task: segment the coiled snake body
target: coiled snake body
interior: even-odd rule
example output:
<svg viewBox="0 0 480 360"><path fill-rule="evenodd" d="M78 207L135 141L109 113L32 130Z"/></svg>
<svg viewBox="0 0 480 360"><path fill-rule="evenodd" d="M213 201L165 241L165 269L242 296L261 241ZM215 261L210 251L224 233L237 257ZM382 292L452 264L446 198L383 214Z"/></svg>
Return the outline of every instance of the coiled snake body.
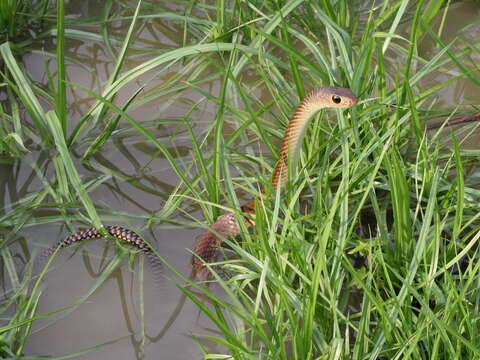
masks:
<svg viewBox="0 0 480 360"><path fill-rule="evenodd" d="M272 188L282 187L285 183L287 178L288 163L292 165L298 151L309 120L320 110L324 108L347 108L356 104L357 98L349 89L329 86L316 89L303 99L297 107L290 121L283 137L279 155L272 178ZM199 280L211 279L211 275L205 264L216 260L218 253L218 248L224 238L232 238L238 234L239 230L234 213L230 212L218 218L215 223L211 225L210 229L197 238L192 264L192 275ZM105 227L106 231L112 236L144 251L149 255L153 255L149 250L148 246L133 230L114 225ZM57 247L64 247L85 240L102 237L101 233L93 227L73 234L61 241L57 245L47 249L47 253L52 254ZM254 198L240 209L245 213L254 214ZM253 221L245 219L247 225L253 225Z"/></svg>

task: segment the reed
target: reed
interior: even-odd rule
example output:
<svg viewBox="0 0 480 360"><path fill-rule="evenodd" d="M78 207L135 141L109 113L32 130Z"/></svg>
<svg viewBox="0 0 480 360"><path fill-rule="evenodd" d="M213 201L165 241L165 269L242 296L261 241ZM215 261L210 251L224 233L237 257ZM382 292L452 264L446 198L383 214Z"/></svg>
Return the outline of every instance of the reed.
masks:
<svg viewBox="0 0 480 360"><path fill-rule="evenodd" d="M197 291L182 290L216 326L221 335L207 337L227 349L225 354L204 353L207 359L462 359L479 357L478 323L479 273L477 242L480 236L480 189L467 170L478 164L480 150L463 150L462 139L452 133L449 147L443 144L444 131L427 136L423 125L432 118L456 116L460 109L440 107L439 95L448 86L463 78L479 85L480 78L468 59L480 56L479 44L469 44L456 51L441 38L442 26L450 11L450 2L393 0L352 2L346 0L222 1L183 1L184 13L168 11L168 3L147 0L105 8L104 17L66 21L60 0L55 23L57 74L49 74L50 90L37 87L7 41L0 46L0 54L5 66L2 76L10 105L0 107L1 149L21 158L25 142L52 153L53 181L36 172L44 187L14 204L13 210L0 213L0 227L10 229L0 246L12 289L7 299L19 309L0 330L2 354L20 356L28 337L40 293L25 290L25 283L39 284L42 279L18 278L7 245L21 226L30 222L63 222L69 225L81 219L100 228L103 219L89 193L99 184L115 179L146 187L112 169L90 162L105 175L97 181L85 181L79 173L72 149L82 143L81 161L89 162L119 130L135 131L164 157L179 179L172 195L155 215L145 215L145 226L153 226L195 203L205 216L183 225L207 227L222 212L233 209L242 219L239 209L244 197L258 197L254 229L243 229L240 239L224 239L231 251L221 263L222 277L212 269L223 296L178 274ZM360 99L359 105L346 111L322 111L311 124L295 172L285 190L275 192L269 184L278 144L294 107L309 89L319 84L349 87ZM214 116L204 132L196 132L186 116L183 127L193 147L190 161L179 163L170 149L150 133L151 122L132 118L128 111L155 99L174 98L193 89L204 99L217 104ZM103 42L115 56L114 70L98 90L69 82L65 44L72 35ZM164 50L144 48L135 39L137 25L153 19L167 20L183 28L183 47ZM181 62L179 73L152 90L139 87L125 100L118 96L126 86ZM84 90L94 100L76 124L69 124L68 89ZM124 39L115 38L108 32L110 22L127 20L132 23ZM39 219L33 212L47 205L58 209L58 215ZM438 50L427 57L420 50L427 38ZM447 75L434 86L426 86L429 76L440 73ZM126 61L139 55L148 59L125 68ZM101 35L78 27L87 25L102 28ZM219 86L216 92L203 85L213 80ZM81 212L74 218L65 211L73 207ZM13 139L19 148L7 150ZM129 217L119 209L110 213Z"/></svg>

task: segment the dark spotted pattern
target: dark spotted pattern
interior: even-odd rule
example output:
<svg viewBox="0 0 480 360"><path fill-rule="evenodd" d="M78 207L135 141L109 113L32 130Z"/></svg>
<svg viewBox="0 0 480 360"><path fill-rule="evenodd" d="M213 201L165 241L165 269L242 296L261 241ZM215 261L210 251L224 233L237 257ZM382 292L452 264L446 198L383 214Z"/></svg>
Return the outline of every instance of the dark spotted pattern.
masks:
<svg viewBox="0 0 480 360"><path fill-rule="evenodd" d="M148 245L133 231L127 228L115 225L105 227L106 231L112 236L127 243L136 247L142 250L148 250ZM71 235L64 240L59 243L58 246L64 247L78 242L95 238L99 238L103 236L98 230L92 227L86 230L80 231L76 233Z"/></svg>
<svg viewBox="0 0 480 360"><path fill-rule="evenodd" d="M153 271L154 280L157 285L161 283L161 278L163 265L159 257L149 249L149 246L133 231L127 228L115 225L107 226L104 228L110 235L135 247L143 251ZM58 247L66 247L72 244L91 239L104 237L96 228L90 228L85 230L77 232L69 236L65 239L61 241L56 245L44 250L40 256L36 260L39 265L44 265L46 261L50 258Z"/></svg>

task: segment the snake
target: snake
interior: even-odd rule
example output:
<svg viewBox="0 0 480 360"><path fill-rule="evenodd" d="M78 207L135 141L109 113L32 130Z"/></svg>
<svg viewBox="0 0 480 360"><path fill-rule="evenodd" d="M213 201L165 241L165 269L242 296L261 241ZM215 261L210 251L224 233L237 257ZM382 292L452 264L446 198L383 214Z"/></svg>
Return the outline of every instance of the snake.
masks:
<svg viewBox="0 0 480 360"><path fill-rule="evenodd" d="M358 100L354 93L348 88L329 86L313 89L298 105L292 115L282 138L279 153L271 180L271 186L274 190L285 186L289 167L294 165L308 124L321 109L332 108L340 109L349 108L357 104ZM219 249L225 238L233 238L239 234L240 228L237 223L237 217L234 212L228 212L217 219L208 229L197 238L192 258L192 276L198 280L212 280L212 273L206 264L218 261ZM104 228L109 235L121 241L133 246L146 253L150 261L154 264L154 268L158 268L158 259L152 253L148 244L134 231L118 225L109 225ZM95 228L89 228L70 235L45 251L46 255L51 255L59 247L66 247L73 244L91 239L103 237L103 233ZM255 213L255 202L257 198L253 198L241 207L241 213L251 216L243 217L246 227L255 225L252 219ZM446 125L448 126L461 124L480 120L480 113L451 120ZM429 129L438 127L429 125Z"/></svg>
<svg viewBox="0 0 480 360"><path fill-rule="evenodd" d="M292 115L282 138L279 153L271 180L271 186L273 190L284 187L287 182L288 169L294 165L302 143L308 124L320 110L327 108L348 108L353 106L357 103L358 99L350 89L340 87L327 86L314 89L299 103ZM225 238L230 239L238 235L240 228L237 223L235 212L229 212L219 217L211 226L209 230L200 235L197 239L192 260L192 274L198 280L206 281L212 278L211 271L206 264L215 262L219 254L219 248ZM255 215L255 197L240 208L244 214ZM244 217L246 226L253 226L254 222L248 217Z"/></svg>
<svg viewBox="0 0 480 360"><path fill-rule="evenodd" d="M279 154L271 182L273 188L282 187L286 184L288 166L295 159L298 152L308 123L319 110L326 108L347 108L357 104L357 97L347 88L328 86L314 89L299 103L288 124L282 140ZM205 264L215 261L219 253L218 249L224 238L232 238L239 234L239 227L232 211L221 216L211 225L210 229L198 237L196 243L192 260L192 276L198 280L204 280L211 279L211 273ZM157 269L158 267L149 246L137 233L127 228L117 225L105 226L104 230L112 237L133 246L146 253ZM104 237L103 233L93 227L75 233L60 241L55 245L45 250L42 257L51 256L57 248L61 248L91 239ZM240 208L243 213L254 215L255 197ZM245 217L246 225L254 225L253 221Z"/></svg>

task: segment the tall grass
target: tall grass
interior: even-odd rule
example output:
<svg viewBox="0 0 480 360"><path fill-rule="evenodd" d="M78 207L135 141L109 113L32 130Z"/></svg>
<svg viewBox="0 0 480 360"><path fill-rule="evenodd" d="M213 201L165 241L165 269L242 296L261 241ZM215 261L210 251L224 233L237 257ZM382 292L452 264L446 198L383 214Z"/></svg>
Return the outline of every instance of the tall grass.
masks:
<svg viewBox="0 0 480 360"><path fill-rule="evenodd" d="M480 154L463 152L458 145L448 149L427 137L422 122L437 114L429 104L450 81L440 82L434 90L421 88L422 78L448 64L457 65L461 75L476 83L479 77L431 30L432 21L439 12L449 10L435 2L417 2L413 8L407 1L399 1L368 9L369 13L358 14L345 2L304 4L299 10L291 0L269 13L269 17L254 27L251 43L279 56L270 60L259 54L259 65L247 65L257 70L256 86L269 88L273 104L262 104L252 94L250 85L237 80L249 58L239 55L236 63L229 62L224 76L232 83L232 99L238 96L245 102L247 111L256 107L250 115L239 117L239 133L245 121L253 124L272 108L280 108L284 124L309 83L331 83L349 87L363 99L361 104L345 113L336 113L337 122L325 122L325 113L311 126L294 182L282 194L274 193L274 199L265 196L258 200L254 232L243 231L241 243L226 240L238 256L222 263L230 272L231 278L215 277L228 298L218 297L205 288L211 304L205 304L191 293L186 293L218 327L222 337L213 340L227 347L233 359L412 358L416 359L475 358L479 356L476 321L478 290L474 284L478 276L476 243L479 237L478 187L466 185L463 163ZM234 133L235 147L226 147L232 154L221 176L214 170L212 183L224 182L228 201L233 209L239 208L233 188L256 189L258 180L267 190L271 163L260 155L244 156L243 150L252 141ZM421 58L417 52L425 33L439 45L439 52L430 59ZM281 137L281 129L264 124L249 128L271 148L276 148L265 132ZM244 167L245 159L267 167L266 175L259 177ZM403 60L393 68L387 60L394 53ZM215 151L213 162L225 162L224 151ZM217 99L221 109L226 108L223 92ZM209 354L208 358L225 358L223 354ZM231 167L235 167L240 176L232 177ZM479 55L471 47L466 53Z"/></svg>
<svg viewBox="0 0 480 360"><path fill-rule="evenodd" d="M56 40L57 73L49 76L55 90L49 95L33 83L8 43L0 44L0 54L7 68L2 74L11 105L1 110L3 124L16 129L14 138L20 145L28 142L51 152L55 173L53 179L42 179L44 188L18 202L15 210L0 216L0 224L17 229L32 219L32 210L53 203L60 209L56 221L70 223L81 218L101 229L102 219L89 193L98 183L83 181L73 160L72 150L80 141L88 145L80 156L87 162L120 127L136 130L168 161L180 181L160 212L145 222L148 226L167 219L194 200L206 217L196 221L205 227L227 208L239 213L241 192L258 197L254 229L243 229L241 239L225 239L236 255L220 262L228 277L215 276L225 296L219 296L201 284L189 283L206 296L200 298L188 290L183 290L216 325L222 336L207 338L227 348L227 354L204 354L208 359L404 359L479 358L480 346L477 336L478 288L477 242L480 235L479 188L466 177L468 165L477 162L480 152L462 150L461 140L452 135L452 147L441 145L439 132L431 138L426 135L423 122L438 116L453 116L458 109L437 108L436 96L454 81L467 78L477 85L480 79L467 59L480 56L477 43L455 52L452 44L443 44L435 20L450 13L449 2L396 0L379 2L319 1L240 1L184 2L184 14L171 12L157 3L145 0L131 9L118 4L117 13L105 14L104 19L85 20L85 24L100 24L104 30L101 36L74 27L82 22L64 22L63 2L57 2ZM279 140L296 104L310 88L319 84L350 87L362 101L349 111L322 111L311 125L292 180L283 192L271 190L269 183ZM184 126L191 139L193 156L190 163L178 163L169 149L148 131L149 123L130 117L128 110L164 96L177 96L188 88L218 105L210 126L199 135L186 118ZM73 34L108 42L111 52L118 51L113 72L98 92L68 81L64 44ZM135 39L138 22L158 18L183 26L183 47L164 50L141 50L152 57L129 69L123 67L132 50L139 51ZM34 296L0 333L9 335L3 354L22 355L39 294ZM142 86L123 101L117 94L135 81L181 62L179 74L155 89L144 91ZM70 87L85 92L95 100L76 124L69 124L67 91ZM128 19L132 23L124 39L109 39L108 22ZM455 74L427 89L422 86L427 76L455 67ZM419 50L427 37L439 48L431 58L422 57ZM16 295L24 289L13 268L10 275ZM66 210L72 206L81 206L81 215L72 218ZM5 264L10 257L7 238L2 242ZM218 92L206 90L206 81L219 83ZM9 300L21 304L22 296L12 295ZM120 176L111 169L103 169L113 178ZM96 137L89 137L90 129L97 129ZM29 115L22 119L18 107Z"/></svg>

